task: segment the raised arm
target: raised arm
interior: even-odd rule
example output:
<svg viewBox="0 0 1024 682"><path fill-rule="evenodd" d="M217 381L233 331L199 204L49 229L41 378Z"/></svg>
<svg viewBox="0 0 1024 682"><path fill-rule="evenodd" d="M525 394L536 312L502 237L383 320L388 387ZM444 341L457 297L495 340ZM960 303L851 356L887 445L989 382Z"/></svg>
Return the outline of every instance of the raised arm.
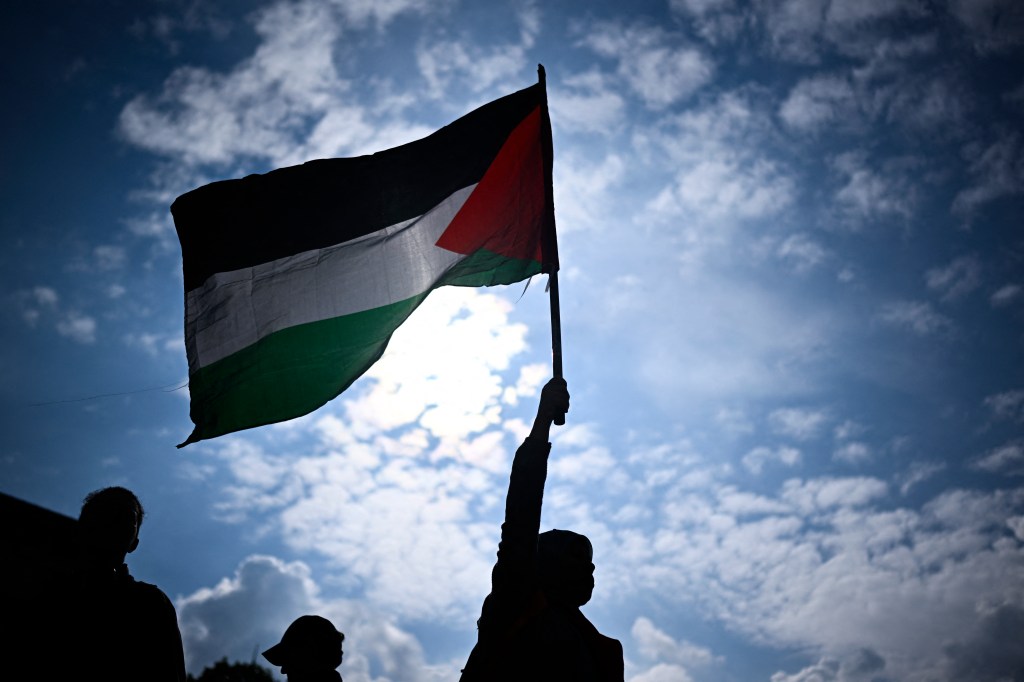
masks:
<svg viewBox="0 0 1024 682"><path fill-rule="evenodd" d="M510 639L540 598L537 570L537 547L547 460L550 449L549 436L550 426L557 416L568 411L569 396L565 380L558 378L549 381L543 389L536 417L530 433L517 451L513 461L506 503L506 510L496 562L492 572L492 588L484 603L478 625L478 640L463 671L461 682L492 682L499 670L505 670Z"/></svg>
<svg viewBox="0 0 1024 682"><path fill-rule="evenodd" d="M569 410L569 394L564 378L550 379L543 389L532 431L517 451L513 462L506 502L506 511L497 563L492 574L492 594L506 593L515 600L536 585L536 554L548 455L550 451L549 434L551 425L557 416Z"/></svg>

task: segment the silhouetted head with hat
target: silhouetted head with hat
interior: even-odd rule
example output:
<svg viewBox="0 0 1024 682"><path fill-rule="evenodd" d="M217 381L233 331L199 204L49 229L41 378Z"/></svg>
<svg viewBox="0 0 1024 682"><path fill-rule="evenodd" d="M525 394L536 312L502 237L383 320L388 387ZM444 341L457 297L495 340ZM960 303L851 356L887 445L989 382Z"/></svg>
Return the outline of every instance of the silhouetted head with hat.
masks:
<svg viewBox="0 0 1024 682"><path fill-rule="evenodd" d="M263 652L263 657L272 664L281 668L281 673L288 677L289 682L319 682L324 681L341 682L341 676L335 669L341 664L343 655L342 648L344 634L337 630L329 620L317 615L303 615L292 622L286 630L280 642Z"/></svg>

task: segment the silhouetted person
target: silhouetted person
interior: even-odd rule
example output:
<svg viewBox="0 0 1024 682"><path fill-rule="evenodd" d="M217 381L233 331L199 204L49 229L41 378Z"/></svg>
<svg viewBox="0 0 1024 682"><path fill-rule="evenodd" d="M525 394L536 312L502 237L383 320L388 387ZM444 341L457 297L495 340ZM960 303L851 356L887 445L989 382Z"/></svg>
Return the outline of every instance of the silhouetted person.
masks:
<svg viewBox="0 0 1024 682"><path fill-rule="evenodd" d="M290 624L279 643L263 652L263 657L272 664L281 668L281 673L287 676L288 682L342 682L341 676L336 669L340 666L343 656L342 645L345 635L337 630L329 620L317 615L302 615Z"/></svg>
<svg viewBox="0 0 1024 682"><path fill-rule="evenodd" d="M478 624L478 640L462 673L461 682L603 682L624 680L623 650L619 641L600 634L578 608L590 600L594 585L591 542L584 536L570 531L555 530L539 533L543 493L550 449L549 430L555 418L569 409L569 396L564 379L552 379L544 386L532 431L517 451L513 462L500 543L492 576L492 589L484 602Z"/></svg>
<svg viewBox="0 0 1024 682"><path fill-rule="evenodd" d="M75 563L60 584L54 585L39 616L50 621L41 632L40 644L51 649L37 679L100 679L106 682L183 682L186 678L182 642L174 606L164 592L155 585L135 580L128 571L124 558L138 547L140 530L145 512L136 495L124 487L108 487L90 493L85 499L80 512L77 530Z"/></svg>

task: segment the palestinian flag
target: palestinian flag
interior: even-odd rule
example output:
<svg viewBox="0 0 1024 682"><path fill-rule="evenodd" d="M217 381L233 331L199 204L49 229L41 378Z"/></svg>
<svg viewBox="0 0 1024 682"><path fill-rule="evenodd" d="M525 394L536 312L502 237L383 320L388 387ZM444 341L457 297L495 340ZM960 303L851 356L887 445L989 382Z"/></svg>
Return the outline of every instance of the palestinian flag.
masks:
<svg viewBox="0 0 1024 682"><path fill-rule="evenodd" d="M185 341L189 367L190 415L196 429L178 446L307 414L339 395L381 357L394 331L435 288L446 285L487 286L512 283L558 268L552 197L551 132L542 70L540 83L491 102L421 140L366 156L318 160L261 174L207 184L176 198L171 208L182 251L185 298Z"/></svg>

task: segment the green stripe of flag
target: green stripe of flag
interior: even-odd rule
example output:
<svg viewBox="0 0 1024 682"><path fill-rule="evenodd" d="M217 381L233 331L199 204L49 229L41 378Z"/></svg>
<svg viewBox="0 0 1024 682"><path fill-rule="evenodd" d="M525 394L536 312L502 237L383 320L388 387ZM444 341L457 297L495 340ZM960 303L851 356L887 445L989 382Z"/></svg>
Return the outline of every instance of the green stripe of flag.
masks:
<svg viewBox="0 0 1024 682"><path fill-rule="evenodd" d="M261 339L256 343L197 371L190 379L191 418L197 427L182 445L244 429L291 419L313 411L342 392L381 357L392 334L426 296L424 294L405 301L345 316L286 328Z"/></svg>

